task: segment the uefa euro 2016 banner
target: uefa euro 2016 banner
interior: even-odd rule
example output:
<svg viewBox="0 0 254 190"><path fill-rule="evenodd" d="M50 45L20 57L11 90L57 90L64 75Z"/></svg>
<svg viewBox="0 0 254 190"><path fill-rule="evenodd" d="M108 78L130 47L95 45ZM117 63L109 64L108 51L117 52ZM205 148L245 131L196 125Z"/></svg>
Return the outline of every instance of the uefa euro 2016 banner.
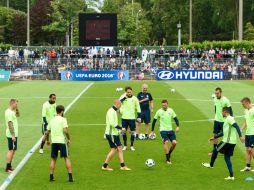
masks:
<svg viewBox="0 0 254 190"><path fill-rule="evenodd" d="M157 70L156 75L156 79L159 80L224 80L224 71L218 70Z"/></svg>
<svg viewBox="0 0 254 190"><path fill-rule="evenodd" d="M129 80L129 72L125 70L121 70L103 71L87 71L77 70L74 70L70 71L62 71L61 74L61 80L70 81L70 80L79 81L101 81L118 80Z"/></svg>
<svg viewBox="0 0 254 190"><path fill-rule="evenodd" d="M10 71L0 70L0 81L9 81L10 77L10 73L11 75Z"/></svg>

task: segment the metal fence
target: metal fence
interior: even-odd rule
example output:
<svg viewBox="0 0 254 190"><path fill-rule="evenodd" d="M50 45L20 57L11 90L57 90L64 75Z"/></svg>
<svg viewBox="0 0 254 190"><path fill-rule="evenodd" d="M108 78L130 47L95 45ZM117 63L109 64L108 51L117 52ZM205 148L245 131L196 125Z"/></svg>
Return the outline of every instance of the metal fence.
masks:
<svg viewBox="0 0 254 190"><path fill-rule="evenodd" d="M24 58L14 57L10 58L7 54L0 56L0 69L11 71L11 80L28 80L32 79L49 80L59 80L61 71L66 70L129 70L130 75L130 79L150 80L155 79L155 74L157 69L161 69L174 70L178 69L187 70L225 70L225 79L232 79L236 80L242 79L247 80L252 78L252 71L254 67L254 62L252 58L240 57L239 56L228 58L219 58L211 57L203 58L179 56L180 55L168 55L148 56L145 60L141 58L128 56L122 57L109 56L101 57L95 56L91 57L85 56L72 57L54 58L43 57L37 58L30 58L32 57Z"/></svg>

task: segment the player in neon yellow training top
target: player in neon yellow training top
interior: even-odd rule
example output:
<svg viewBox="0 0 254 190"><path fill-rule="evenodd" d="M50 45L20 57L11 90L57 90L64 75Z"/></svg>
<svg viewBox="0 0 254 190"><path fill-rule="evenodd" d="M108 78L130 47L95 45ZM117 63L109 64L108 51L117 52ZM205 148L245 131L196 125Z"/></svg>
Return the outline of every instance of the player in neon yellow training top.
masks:
<svg viewBox="0 0 254 190"><path fill-rule="evenodd" d="M131 87L127 86L125 89L125 93L120 97L120 101L122 102L122 105L120 109L120 113L122 114L122 123L123 131L122 129L123 134L123 138L124 144L123 150L126 150L127 148L127 134L126 134L128 127L130 127L131 135L131 143L130 150L135 151L134 144L136 125L136 119L137 117L137 122L141 123L141 119L140 117L141 111L139 103L139 99L138 101L137 97L133 96ZM136 118L136 114L137 112L137 116Z"/></svg>
<svg viewBox="0 0 254 190"><path fill-rule="evenodd" d="M177 144L176 137L175 133L173 129L172 124L173 118L175 122L177 127L176 128L176 132L179 132L179 121L173 109L168 107L168 101L166 100L162 100L162 108L157 111L154 117L152 125L152 134L154 133L154 129L157 119L159 119L160 123L159 128L161 137L163 140L164 144L164 148L166 156L166 163L168 164L172 164L171 161L171 154L175 148L176 144ZM171 141L172 145L170 149L169 148L169 140Z"/></svg>
<svg viewBox="0 0 254 190"><path fill-rule="evenodd" d="M102 167L102 170L108 171L112 171L113 169L108 165L111 160L115 154L117 151L120 163L120 169L123 170L132 170L126 166L124 162L123 152L121 142L120 143L119 130L123 129L122 128L122 127L118 125L118 120L117 111L121 106L121 102L120 100L116 100L115 99L114 104L107 112L106 117L106 128L105 132L106 138L108 141L109 145L111 149L107 156L105 161Z"/></svg>
<svg viewBox="0 0 254 190"><path fill-rule="evenodd" d="M18 108L18 100L14 99L11 99L9 103L9 107L5 112L5 119L6 131L6 135L8 143L7 161L6 168L6 172L10 173L14 170L12 167L12 162L16 149L17 151L18 132L18 124L17 117L19 117L20 116Z"/></svg>
<svg viewBox="0 0 254 190"><path fill-rule="evenodd" d="M234 180L233 169L232 170L231 156L233 156L234 149L237 142L237 134L242 142L244 142L244 138L243 138L239 127L232 116L230 116L230 108L226 107L224 107L222 113L224 118L223 131L218 134L215 134L214 137L213 137L208 140L213 141L220 137L222 137L222 141L216 147L213 151L210 163L202 163L203 166L207 168L213 168L216 159L219 152L223 154L224 154L224 158L229 172L229 176L224 179L227 180Z"/></svg>
<svg viewBox="0 0 254 190"><path fill-rule="evenodd" d="M48 139L45 138L45 133L47 130L47 128L48 124L52 118L56 116L56 95L54 94L50 94L49 96L49 100L44 103L42 107L42 132L43 136L39 152L41 154L43 154L43 148L45 143Z"/></svg>
<svg viewBox="0 0 254 190"><path fill-rule="evenodd" d="M219 87L218 86L215 90L215 96L213 100L214 100L215 112L214 126L213 131L214 135L218 134L222 131L224 120L222 112L222 110L224 107L228 107L230 111L230 114L232 117L233 113L232 108L230 102L226 97L222 95L222 89ZM218 143L218 140L216 139L213 141L214 145L214 149L215 149ZM212 153L212 152L210 152L209 154L211 157Z"/></svg>
<svg viewBox="0 0 254 190"><path fill-rule="evenodd" d="M240 172L249 171L253 171L254 173L254 170L251 170L251 160L253 156L254 158L254 107L252 106L250 98L246 97L244 97L241 101L242 105L245 109L244 111L245 121L243 125L242 130L246 129L245 136L246 157L246 167L239 171L242 171Z"/></svg>
<svg viewBox="0 0 254 190"><path fill-rule="evenodd" d="M50 121L47 127L47 130L45 134L45 135L47 139L50 133L51 137L51 153L50 174L50 181L55 181L54 177L54 173L56 162L58 156L58 152L60 152L60 158L64 158L66 167L68 172L69 180L69 182L73 182L72 171L71 163L69 157L68 149L68 145L70 145L70 136L68 132L68 126L66 118L63 117L64 111L65 110L64 106L60 105L56 106L56 111L57 115L53 118Z"/></svg>

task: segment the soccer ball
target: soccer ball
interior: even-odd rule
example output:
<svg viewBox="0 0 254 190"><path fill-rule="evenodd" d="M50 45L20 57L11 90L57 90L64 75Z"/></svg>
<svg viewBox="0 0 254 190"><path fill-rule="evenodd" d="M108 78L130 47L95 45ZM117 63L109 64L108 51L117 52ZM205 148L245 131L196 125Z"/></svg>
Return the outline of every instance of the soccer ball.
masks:
<svg viewBox="0 0 254 190"><path fill-rule="evenodd" d="M139 138L140 140L144 140L146 138L145 135L146 134L139 134Z"/></svg>
<svg viewBox="0 0 254 190"><path fill-rule="evenodd" d="M216 97L215 94L213 94L210 96L214 99Z"/></svg>
<svg viewBox="0 0 254 190"><path fill-rule="evenodd" d="M175 93L175 89L172 88L171 91L171 93Z"/></svg>
<svg viewBox="0 0 254 190"><path fill-rule="evenodd" d="M123 88L116 88L116 91L119 92L123 90Z"/></svg>
<svg viewBox="0 0 254 190"><path fill-rule="evenodd" d="M145 163L148 168L149 166L149 168L154 166L155 164L154 160L152 159L147 159Z"/></svg>
<svg viewBox="0 0 254 190"><path fill-rule="evenodd" d="M156 134L155 133L151 133L150 135L149 133L149 139L154 140L156 138Z"/></svg>

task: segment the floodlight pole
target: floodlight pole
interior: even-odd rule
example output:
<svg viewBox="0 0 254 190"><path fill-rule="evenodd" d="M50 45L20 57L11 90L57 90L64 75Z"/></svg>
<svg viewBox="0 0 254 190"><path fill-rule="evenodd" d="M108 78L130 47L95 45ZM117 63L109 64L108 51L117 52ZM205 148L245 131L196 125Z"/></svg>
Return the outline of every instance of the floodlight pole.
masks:
<svg viewBox="0 0 254 190"><path fill-rule="evenodd" d="M134 14L134 9L133 4L134 6L134 0L132 0L132 18Z"/></svg>
<svg viewBox="0 0 254 190"><path fill-rule="evenodd" d="M239 0L239 27L238 25L239 29L237 30L239 30L238 34L239 34L238 40L241 41L243 38L243 0Z"/></svg>
<svg viewBox="0 0 254 190"><path fill-rule="evenodd" d="M180 20L178 24L177 23L178 33L178 47L182 46L181 45L181 25Z"/></svg>
<svg viewBox="0 0 254 190"><path fill-rule="evenodd" d="M137 32L138 36L138 43L140 46L140 35L138 29L139 29L138 20L139 13L141 13L141 10L139 10L136 15L136 29L138 33Z"/></svg>
<svg viewBox="0 0 254 190"><path fill-rule="evenodd" d="M30 44L30 4L29 0L27 0L27 45L29 48Z"/></svg>
<svg viewBox="0 0 254 190"><path fill-rule="evenodd" d="M192 42L192 10L193 6L192 8L193 3L192 5L192 0L189 1L190 4L189 7L190 5L189 10L189 44L193 43Z"/></svg>
<svg viewBox="0 0 254 190"><path fill-rule="evenodd" d="M7 8L9 8L9 0L7 0Z"/></svg>

